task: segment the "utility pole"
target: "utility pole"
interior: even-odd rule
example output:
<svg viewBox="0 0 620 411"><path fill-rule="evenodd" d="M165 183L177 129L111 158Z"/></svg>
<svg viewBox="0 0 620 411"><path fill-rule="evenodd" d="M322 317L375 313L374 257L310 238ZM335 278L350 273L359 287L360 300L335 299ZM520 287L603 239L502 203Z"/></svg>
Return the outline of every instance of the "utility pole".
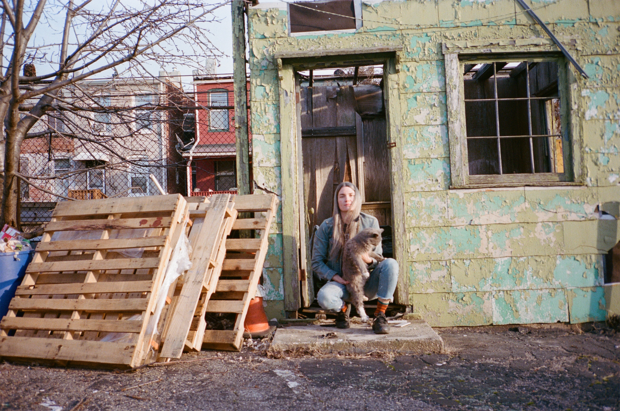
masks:
<svg viewBox="0 0 620 411"><path fill-rule="evenodd" d="M245 5L243 0L233 0L231 4L233 39L233 68L234 90L235 122L236 160L237 182L237 192L241 195L251 193L251 188L249 174L249 142L247 110L247 85L246 62L245 23Z"/></svg>

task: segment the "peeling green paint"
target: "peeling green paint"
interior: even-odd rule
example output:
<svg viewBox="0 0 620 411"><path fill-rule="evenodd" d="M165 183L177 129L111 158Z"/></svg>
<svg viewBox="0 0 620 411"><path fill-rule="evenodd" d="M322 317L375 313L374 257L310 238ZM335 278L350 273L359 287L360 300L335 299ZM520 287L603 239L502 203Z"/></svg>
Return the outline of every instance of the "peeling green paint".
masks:
<svg viewBox="0 0 620 411"><path fill-rule="evenodd" d="M337 54L338 50L402 49L391 63L396 70L387 84L390 101L396 105L390 138L397 148L390 151L391 168L403 170L392 178L393 189L404 193L401 202L402 214L393 214L393 222L403 225L406 232L404 255L398 256L410 294L409 300L431 325L443 326L568 321L577 322L602 318L600 291L603 280L603 255L617 240L612 223L597 220L596 205L620 218L620 55L620 30L620 2L608 0L533 0L537 14L548 23L591 78L583 81L569 66L571 108L577 115L563 133L582 137L574 146L566 147L582 164L577 180L586 182L583 187L522 187L450 190L452 178L450 163L451 149L446 92L446 61L442 47L451 52L501 53L555 51L555 46L512 0L441 0L433 1L386 1L363 5L364 28L355 32L289 36L286 8L265 9L248 7L254 178L258 184L281 195L283 180L289 184L291 176L281 176L280 165L289 153L283 153L280 138L280 77L276 52L299 52ZM266 262L270 298L283 299L281 282L284 257L281 244L283 234L282 211L279 207ZM274 312L283 312L281 301L269 301Z"/></svg>
<svg viewBox="0 0 620 411"><path fill-rule="evenodd" d="M407 165L409 176L408 186L413 188L417 191L434 191L448 188L450 179L449 168L449 161L443 159L429 159L409 160Z"/></svg>
<svg viewBox="0 0 620 411"><path fill-rule="evenodd" d="M609 95L606 91L602 90L595 91L587 90L583 90L582 96L587 97L589 100L585 114L585 119L589 120L593 118L600 118L599 108L600 109L604 108L609 99Z"/></svg>
<svg viewBox="0 0 620 411"><path fill-rule="evenodd" d="M567 291L569 300L570 312L570 323L578 323L596 321L605 321L607 315L605 295L605 291L603 287L595 287L591 288L572 288Z"/></svg>
<svg viewBox="0 0 620 411"><path fill-rule="evenodd" d="M566 300L566 296L563 290L551 289L553 290L534 290L512 291L502 291L494 293L493 297L493 324L501 324L538 323L568 322L568 305Z"/></svg>
<svg viewBox="0 0 620 411"><path fill-rule="evenodd" d="M271 268L263 268L263 282L261 287L261 291L264 300L270 300L275 301L284 299L284 291L282 269L280 268L275 269Z"/></svg>
<svg viewBox="0 0 620 411"><path fill-rule="evenodd" d="M448 263L444 261L435 261L431 262L421 263L414 262L409 265L410 287L410 292L415 293L426 293L449 292L451 288Z"/></svg>

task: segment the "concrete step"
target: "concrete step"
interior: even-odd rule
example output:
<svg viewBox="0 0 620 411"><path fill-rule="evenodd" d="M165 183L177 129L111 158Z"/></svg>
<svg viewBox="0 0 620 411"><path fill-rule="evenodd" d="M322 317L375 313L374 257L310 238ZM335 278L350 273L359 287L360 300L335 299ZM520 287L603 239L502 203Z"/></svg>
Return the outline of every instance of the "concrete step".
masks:
<svg viewBox="0 0 620 411"><path fill-rule="evenodd" d="M371 327L371 321L367 324L359 323L352 323L350 329L338 329L333 326L317 325L291 326L277 329L269 350L274 354L314 353L327 354L365 354L373 352L390 353L398 355L437 353L443 352L444 344L440 336L423 320L408 320L409 324L403 327L392 326L389 334L381 335L374 334Z"/></svg>

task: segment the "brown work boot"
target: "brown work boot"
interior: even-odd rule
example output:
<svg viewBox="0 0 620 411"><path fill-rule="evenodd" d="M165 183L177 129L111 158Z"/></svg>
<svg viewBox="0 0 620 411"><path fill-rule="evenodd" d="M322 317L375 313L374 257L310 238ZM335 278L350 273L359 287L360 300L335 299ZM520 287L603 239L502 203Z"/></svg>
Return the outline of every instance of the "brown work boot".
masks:
<svg viewBox="0 0 620 411"><path fill-rule="evenodd" d="M389 332L390 327L387 319L384 313L380 312L376 314L373 324L372 328L375 334L388 334Z"/></svg>
<svg viewBox="0 0 620 411"><path fill-rule="evenodd" d="M350 317L351 305L345 303L346 307L346 310L342 311L339 312L336 317L335 324L336 324L336 328L342 329L346 329L350 328Z"/></svg>

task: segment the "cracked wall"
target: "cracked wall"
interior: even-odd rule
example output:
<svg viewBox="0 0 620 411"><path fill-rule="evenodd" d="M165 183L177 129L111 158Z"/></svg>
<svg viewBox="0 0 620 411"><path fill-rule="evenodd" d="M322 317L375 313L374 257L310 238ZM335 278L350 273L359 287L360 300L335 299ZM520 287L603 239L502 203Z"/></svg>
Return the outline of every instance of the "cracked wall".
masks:
<svg viewBox="0 0 620 411"><path fill-rule="evenodd" d="M278 64L274 56L278 52L368 49L381 46L398 49L396 62L397 80L389 85L397 88L399 110L398 133L390 137L402 154L392 189L404 193L403 214L393 216L405 225L404 255L397 256L408 285L409 303L432 325L441 326L553 322L602 321L611 307L618 311L617 289L604 283L604 254L619 240L617 220L600 220L597 206L618 218L620 195L620 33L620 2L611 0L532 0L532 8L566 46L589 75L589 80L582 79L572 67L568 68L575 81L570 90L572 109L579 114L570 119L573 132L581 138L572 161L582 162L575 180L583 184L572 187L514 187L479 189L451 189L451 174L445 61L441 45L490 52L555 50L545 33L511 0L413 0L405 1L363 1L363 28L353 32L289 36L286 3L267 3L249 9L249 27L254 175L258 184L282 196L281 158L286 155L280 149ZM271 246L264 274L270 309L276 315L282 312L282 247ZM271 237L274 243L282 241L281 212Z"/></svg>

